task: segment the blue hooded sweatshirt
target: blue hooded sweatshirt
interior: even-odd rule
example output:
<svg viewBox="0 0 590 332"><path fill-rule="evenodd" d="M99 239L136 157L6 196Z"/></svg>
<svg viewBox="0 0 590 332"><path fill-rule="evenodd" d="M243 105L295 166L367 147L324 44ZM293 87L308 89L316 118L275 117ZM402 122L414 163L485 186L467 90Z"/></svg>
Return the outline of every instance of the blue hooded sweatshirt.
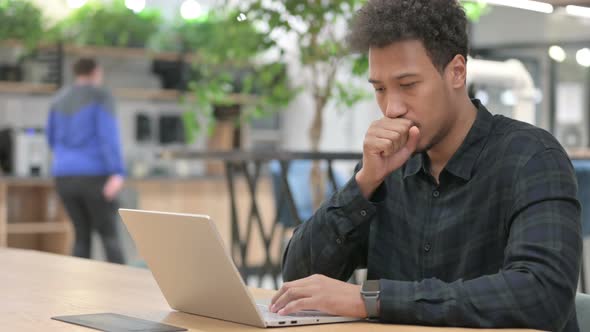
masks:
<svg viewBox="0 0 590 332"><path fill-rule="evenodd" d="M53 154L52 174L57 177L66 176L93 176L124 175L125 171L121 150L119 130L115 113L113 97L107 90L89 85L74 85L61 89L52 103L46 130L48 142Z"/></svg>

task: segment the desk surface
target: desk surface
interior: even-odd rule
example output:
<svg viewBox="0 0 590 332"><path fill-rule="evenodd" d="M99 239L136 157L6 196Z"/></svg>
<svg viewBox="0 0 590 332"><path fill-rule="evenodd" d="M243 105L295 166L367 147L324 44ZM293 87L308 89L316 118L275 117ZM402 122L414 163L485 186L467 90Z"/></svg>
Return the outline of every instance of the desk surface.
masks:
<svg viewBox="0 0 590 332"><path fill-rule="evenodd" d="M94 331L86 328L51 320L51 316L112 312L184 327L192 331L263 331L263 329L172 311L168 306L149 270L39 252L1 248L0 253L0 265L2 269L0 276L0 325L3 331ZM367 331L376 332L383 331L392 332L401 331L410 332L433 331L471 331L466 329L449 329L371 324L363 323L334 324L303 327L290 327L273 331L293 332L298 331ZM272 292L253 288L255 296L261 298L270 297Z"/></svg>

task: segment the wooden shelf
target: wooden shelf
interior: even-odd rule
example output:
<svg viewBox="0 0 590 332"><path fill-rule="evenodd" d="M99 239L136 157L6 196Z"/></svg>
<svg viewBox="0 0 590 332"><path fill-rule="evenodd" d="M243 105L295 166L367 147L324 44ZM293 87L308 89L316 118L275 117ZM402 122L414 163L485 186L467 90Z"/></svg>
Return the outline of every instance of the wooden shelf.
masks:
<svg viewBox="0 0 590 332"><path fill-rule="evenodd" d="M29 177L7 176L0 176L0 184L4 184L8 185L12 187L37 187L47 189L54 189L54 178L46 177Z"/></svg>
<svg viewBox="0 0 590 332"><path fill-rule="evenodd" d="M143 48L118 47L106 46L90 46L64 45L64 52L69 55L79 56L108 57L134 59L153 59L167 61L176 61L182 58L183 60L193 62L200 60L197 54L183 54L175 52L158 52ZM56 47L47 45L45 48Z"/></svg>
<svg viewBox="0 0 590 332"><path fill-rule="evenodd" d="M181 94L178 90L167 90L149 89L127 88L118 88L113 90L115 96L126 99L152 100L167 101L178 101Z"/></svg>
<svg viewBox="0 0 590 332"><path fill-rule="evenodd" d="M1 42L0 43L1 46L15 48L24 48L25 46L23 42L19 40L15 39L7 39L9 40L4 40Z"/></svg>
<svg viewBox="0 0 590 332"><path fill-rule="evenodd" d="M54 84L45 84L25 82L18 82L0 81L0 93L11 93L34 94L52 94L57 90L57 86Z"/></svg>
<svg viewBox="0 0 590 332"><path fill-rule="evenodd" d="M118 97L128 99L154 100L171 101L177 100L181 95L179 91L175 90L144 89L138 88L114 88L113 93ZM58 87L53 84L42 84L26 82L16 82L0 81L0 93L5 93L9 94L14 93L25 94L29 94L52 95L57 91Z"/></svg>
<svg viewBox="0 0 590 332"><path fill-rule="evenodd" d="M129 88L115 88L113 91L114 95L123 99L150 100L171 102L176 101L182 96L182 92L176 90ZM34 94L47 95L54 94L57 90L57 86L53 84L41 84L25 82L14 82L0 81L0 93L11 93ZM238 104L246 105L255 102L257 96L242 94L234 94L230 96L231 100ZM194 96L188 95L189 100L194 100Z"/></svg>
<svg viewBox="0 0 590 332"><path fill-rule="evenodd" d="M151 50L146 48L134 47L99 46L68 44L64 45L64 54L78 56L90 56L94 57L98 56L109 57L133 59L154 59L168 61L178 61L181 57L188 61L198 61L199 57L196 53L188 54L182 54L178 52L162 52ZM0 47L11 48L25 48L25 44L21 41L12 39L14 40L5 40L0 42ZM56 49L58 45L54 43L41 42L37 47L38 50L52 50Z"/></svg>
<svg viewBox="0 0 590 332"><path fill-rule="evenodd" d="M125 99L155 100L168 101L174 101L178 100L181 94L178 90L143 89L133 88L117 88L112 90L116 96ZM28 94L51 95L57 91L58 87L53 84L41 84L26 82L16 82L0 81L0 93L13 94Z"/></svg>
<svg viewBox="0 0 590 332"><path fill-rule="evenodd" d="M178 90L140 89L142 88L117 88L112 90L115 96L125 99L152 100L163 101L179 101L179 98L184 94ZM229 97L234 102L243 105L251 104L256 101L257 96L242 94L234 94ZM187 94L187 100L194 101L195 97L190 94Z"/></svg>
<svg viewBox="0 0 590 332"><path fill-rule="evenodd" d="M26 234L49 233L59 233L68 232L70 229L70 225L66 222L19 222L15 223L7 223L7 234Z"/></svg>

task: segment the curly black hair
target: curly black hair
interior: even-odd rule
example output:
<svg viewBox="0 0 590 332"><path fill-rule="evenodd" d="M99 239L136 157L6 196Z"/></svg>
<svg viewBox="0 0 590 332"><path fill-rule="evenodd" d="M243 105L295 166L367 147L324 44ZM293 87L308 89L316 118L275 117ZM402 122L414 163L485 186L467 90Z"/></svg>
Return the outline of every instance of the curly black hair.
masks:
<svg viewBox="0 0 590 332"><path fill-rule="evenodd" d="M421 40L434 65L441 71L458 54L462 55L467 59L468 50L467 19L463 8L457 0L370 0L357 12L348 36L348 42L353 51L366 52L372 47L382 48L399 41L410 40Z"/></svg>

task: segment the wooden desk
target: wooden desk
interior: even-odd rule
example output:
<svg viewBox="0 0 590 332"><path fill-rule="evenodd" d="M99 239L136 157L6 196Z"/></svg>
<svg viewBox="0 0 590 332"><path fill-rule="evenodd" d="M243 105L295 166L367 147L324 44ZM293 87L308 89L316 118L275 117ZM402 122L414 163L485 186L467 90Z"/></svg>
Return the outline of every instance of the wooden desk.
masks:
<svg viewBox="0 0 590 332"><path fill-rule="evenodd" d="M112 312L184 327L192 331L264 331L263 329L177 312L170 309L151 274L148 270L40 252L0 248L0 265L2 269L0 276L0 327L4 331L94 331L86 328L51 320L51 316ZM349 331L394 332L398 331L411 332L434 331L477 331L465 329L448 329L386 325L359 322L355 323L320 325L304 327L289 327L272 331L294 332L299 331L331 331L344 332ZM270 297L273 292L253 289L255 296L261 298Z"/></svg>

